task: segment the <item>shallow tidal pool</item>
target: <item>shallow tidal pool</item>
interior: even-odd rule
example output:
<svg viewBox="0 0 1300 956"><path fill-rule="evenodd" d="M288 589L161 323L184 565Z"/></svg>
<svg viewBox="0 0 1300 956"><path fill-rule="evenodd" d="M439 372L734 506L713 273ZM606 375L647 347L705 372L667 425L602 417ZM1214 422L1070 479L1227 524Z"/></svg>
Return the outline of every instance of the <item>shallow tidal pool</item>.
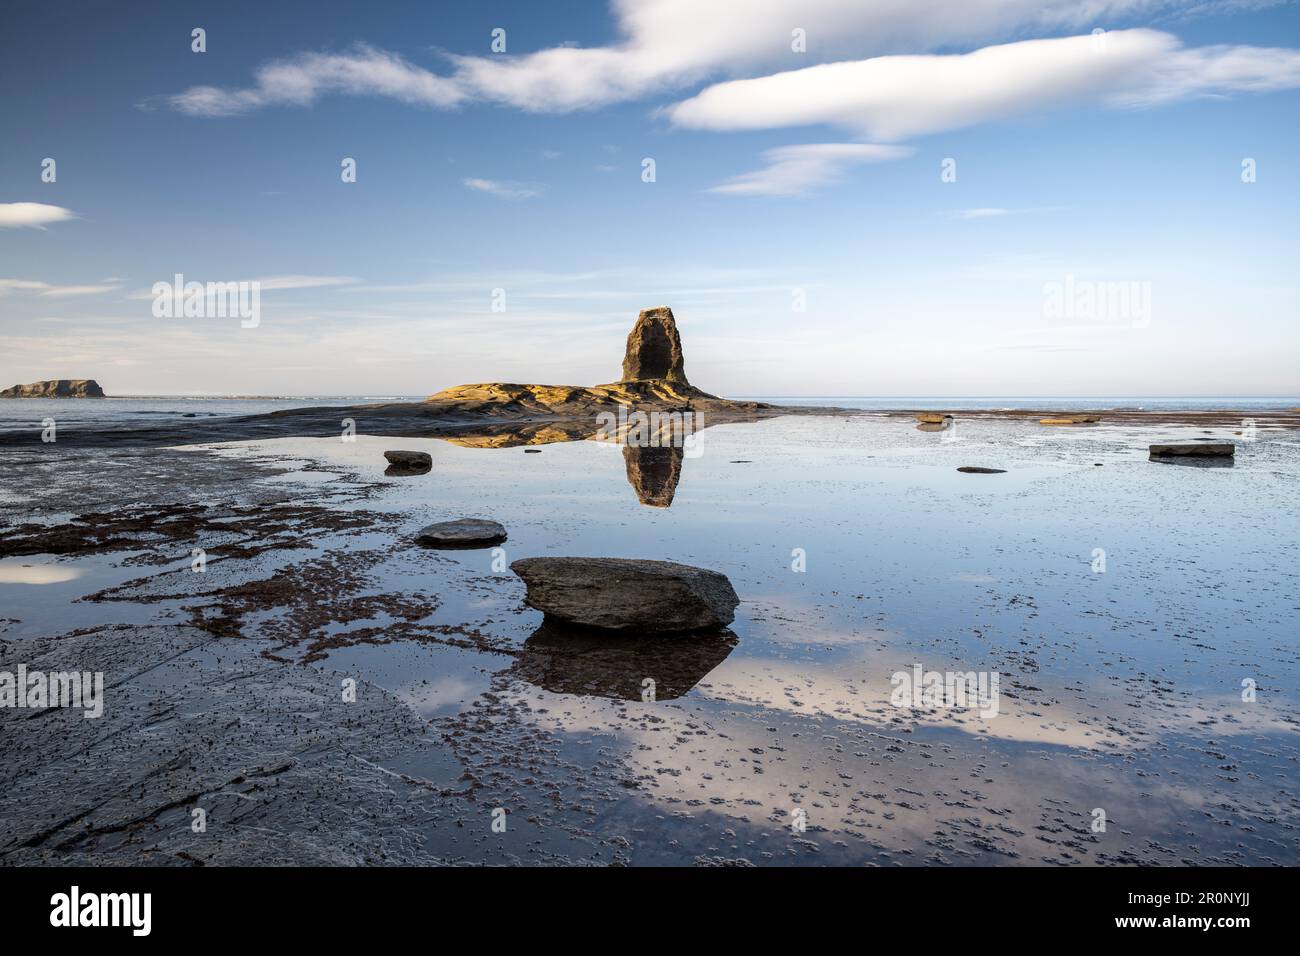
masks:
<svg viewBox="0 0 1300 956"><path fill-rule="evenodd" d="M1300 437L1266 428L1251 442L1216 428L1213 438L1239 442L1234 466L1214 469L1147 461L1149 442L1210 437L1186 426L1050 428L1031 423L976 419L935 434L898 418L868 415L787 418L707 428L685 452L574 441L495 448L428 438L280 439L180 451L214 474L238 466L238 481L213 482L207 496L340 495L327 506L376 516L363 526L311 531L294 549L223 561L221 542L211 542L201 590L178 588L192 543L176 541L166 584L112 552L90 558L35 555L0 560L0 591L9 642L84 624L107 606L112 621L179 619L217 585L326 568L338 587L312 585L300 603L244 607L239 628L289 664L352 676L392 693L430 723L427 739L383 764L386 771L449 791L470 779L472 796L433 796L411 860L667 863L825 863L1300 864L1299 729ZM725 572L742 601L725 635L597 638L542 625L508 563L538 555L593 555L671 560ZM921 671L996 676L994 707L897 697L898 676ZM423 524L459 517L494 518L509 530L498 550L426 551L410 541ZM385 476L386 448L429 451L434 465L426 475ZM336 600L361 594L396 598L333 614ZM77 599L131 579L133 588L90 606ZM485 815L501 806L512 824L494 833ZM960 465L1006 469L1002 474L959 474ZM310 628L311 654L289 635Z"/></svg>

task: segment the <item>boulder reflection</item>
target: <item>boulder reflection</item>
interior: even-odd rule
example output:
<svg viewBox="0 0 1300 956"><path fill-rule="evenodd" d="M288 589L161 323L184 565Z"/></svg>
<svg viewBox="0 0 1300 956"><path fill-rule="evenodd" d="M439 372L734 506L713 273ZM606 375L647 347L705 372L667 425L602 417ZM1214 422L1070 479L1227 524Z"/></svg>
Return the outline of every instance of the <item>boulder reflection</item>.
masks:
<svg viewBox="0 0 1300 956"><path fill-rule="evenodd" d="M672 636L613 634L547 621L527 639L511 671L519 678L548 692L629 700L644 700L648 680L653 681L653 700L672 700L684 695L727 658L739 640L731 630Z"/></svg>

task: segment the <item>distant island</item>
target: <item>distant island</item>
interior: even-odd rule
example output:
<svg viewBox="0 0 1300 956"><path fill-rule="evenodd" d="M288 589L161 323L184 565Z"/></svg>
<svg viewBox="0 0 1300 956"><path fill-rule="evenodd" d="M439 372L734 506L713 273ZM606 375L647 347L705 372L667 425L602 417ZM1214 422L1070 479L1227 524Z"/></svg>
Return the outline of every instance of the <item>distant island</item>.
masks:
<svg viewBox="0 0 1300 956"><path fill-rule="evenodd" d="M81 379L73 380L61 379L44 381L23 385L16 385L0 391L0 398L106 398L105 393L94 379Z"/></svg>

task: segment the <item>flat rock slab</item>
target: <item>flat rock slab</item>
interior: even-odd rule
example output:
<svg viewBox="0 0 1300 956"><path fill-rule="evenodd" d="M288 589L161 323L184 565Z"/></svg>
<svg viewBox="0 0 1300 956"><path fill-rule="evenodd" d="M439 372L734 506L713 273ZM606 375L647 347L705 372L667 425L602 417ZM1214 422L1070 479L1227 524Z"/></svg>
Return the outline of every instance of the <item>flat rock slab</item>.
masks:
<svg viewBox="0 0 1300 956"><path fill-rule="evenodd" d="M420 544L428 547L459 548L485 547L505 542L508 533L502 524L491 520L466 518L441 522L429 525L416 533L415 540Z"/></svg>
<svg viewBox="0 0 1300 956"><path fill-rule="evenodd" d="M951 419L952 415L941 413L919 413L914 416L918 422L929 424L942 424L947 420Z"/></svg>
<svg viewBox="0 0 1300 956"><path fill-rule="evenodd" d="M1150 444L1149 449L1151 457L1193 456L1198 457L1230 457L1235 455L1235 445L1230 442L1199 442L1191 443Z"/></svg>
<svg viewBox="0 0 1300 956"><path fill-rule="evenodd" d="M592 628L651 633L669 633L721 628L732 622L739 599L726 576L710 570L666 561L588 557L538 557L514 561L510 568L523 579L527 587L526 604L554 619Z"/></svg>
<svg viewBox="0 0 1300 956"><path fill-rule="evenodd" d="M960 473L975 474L997 474L1006 473L1006 469L1001 469L976 466L962 466L957 469Z"/></svg>
<svg viewBox="0 0 1300 956"><path fill-rule="evenodd" d="M428 790L404 784L382 765L395 755L420 745L431 729L407 702L361 680L353 703L343 701L339 686L348 673L286 665L258 656L262 641L226 641L189 626L110 625L82 635L38 638L0 644L0 671L14 672L19 663L42 672L82 671L103 672L103 713L98 719L85 719L82 708L25 709L0 706L0 865L86 866L192 864L255 866L357 866L378 861L428 865L435 861L415 851L430 820ZM209 832L195 835L190 828L193 808L205 809Z"/></svg>
<svg viewBox="0 0 1300 956"><path fill-rule="evenodd" d="M432 458L428 453L404 450L392 450L384 452L384 456L391 465L401 468L412 469L430 469L432 464Z"/></svg>

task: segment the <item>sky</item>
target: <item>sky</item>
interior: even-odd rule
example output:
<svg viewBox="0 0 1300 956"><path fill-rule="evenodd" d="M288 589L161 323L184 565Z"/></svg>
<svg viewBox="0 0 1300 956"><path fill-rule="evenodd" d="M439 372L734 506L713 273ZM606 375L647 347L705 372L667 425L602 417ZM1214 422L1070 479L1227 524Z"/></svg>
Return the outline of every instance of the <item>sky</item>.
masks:
<svg viewBox="0 0 1300 956"><path fill-rule="evenodd" d="M1255 396L1300 395L1300 8L1271 0L709 0L619 0L597 3L68 2L7 0L0 28L0 386L57 378L96 378L110 395L426 395L455 384L492 381L593 384L617 380L626 336L639 309L668 304L676 314L692 384L726 396ZM181 274L186 282L260 282L257 324L226 316L156 317L153 286Z"/></svg>

